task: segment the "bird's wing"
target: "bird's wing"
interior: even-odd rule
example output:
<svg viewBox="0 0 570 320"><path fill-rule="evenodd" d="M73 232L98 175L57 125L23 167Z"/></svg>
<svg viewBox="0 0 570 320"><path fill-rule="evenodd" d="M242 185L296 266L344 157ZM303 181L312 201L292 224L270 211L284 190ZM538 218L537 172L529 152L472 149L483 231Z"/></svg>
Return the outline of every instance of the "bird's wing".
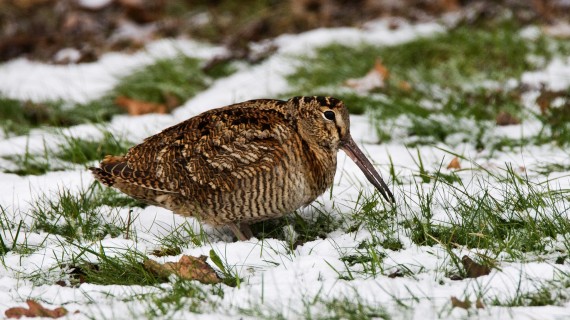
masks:
<svg viewBox="0 0 570 320"><path fill-rule="evenodd" d="M148 138L141 144L132 148L126 156L127 166L131 172L132 182L140 186L166 192L176 192L187 196L195 193L216 190L229 191L239 187L239 180L270 170L284 160L287 143L291 143L293 129L283 109L275 108L260 109L259 105L265 103L282 103L275 100L258 100L207 112L167 129L160 133Z"/></svg>

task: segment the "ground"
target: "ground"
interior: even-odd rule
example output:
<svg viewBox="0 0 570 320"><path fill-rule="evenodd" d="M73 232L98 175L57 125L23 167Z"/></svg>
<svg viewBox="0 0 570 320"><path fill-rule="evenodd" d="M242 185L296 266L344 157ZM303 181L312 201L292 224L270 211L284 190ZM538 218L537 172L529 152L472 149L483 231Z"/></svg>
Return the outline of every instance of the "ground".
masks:
<svg viewBox="0 0 570 320"><path fill-rule="evenodd" d="M63 66L17 59L0 64L0 256L0 312L23 305L31 298L50 310L62 306L76 319L176 318L359 319L454 319L475 318L558 319L570 317L569 247L570 171L570 72L569 47L556 28L522 24L505 16L473 24L453 15L427 23L412 23L399 19L374 20L359 27L317 29L294 35L288 34L254 44L253 51L273 47L268 58L253 63L243 60L216 64L215 68L201 68L228 50L224 47L183 39L156 40L135 53L106 53L96 62ZM87 169L108 154L118 154L152 134L208 109L255 98L280 98L311 94L333 95L345 100L351 112L351 133L395 193L396 205L385 204L352 161L341 151L334 186L312 204L284 218L254 225L254 239L236 242L228 228L217 229L153 206L147 206L97 184ZM157 275L144 266L147 258L161 263L179 261L182 255L205 256L222 281L214 284ZM116 105L140 109L142 105L163 106L171 113L131 115Z"/></svg>

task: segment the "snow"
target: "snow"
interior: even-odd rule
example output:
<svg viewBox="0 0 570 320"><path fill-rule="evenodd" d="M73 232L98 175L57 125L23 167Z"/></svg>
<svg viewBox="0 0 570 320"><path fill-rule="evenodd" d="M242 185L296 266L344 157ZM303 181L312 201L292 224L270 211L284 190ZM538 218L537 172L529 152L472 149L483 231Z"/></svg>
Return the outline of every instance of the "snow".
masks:
<svg viewBox="0 0 570 320"><path fill-rule="evenodd" d="M386 254L381 271L376 277L356 275L353 281L339 279L339 273L346 275L346 267L339 257L356 253L360 242L370 239L372 231L362 229L351 233L335 231L326 238L308 242L291 251L285 242L273 239L233 242L228 230L203 226L210 242L197 246L188 243L182 253L195 256L206 255L213 249L244 281L238 288L223 286L224 297L210 296L218 308L202 307L203 315L184 310L173 310L162 318L230 319L251 317L239 315L239 309L251 309L267 316L280 313L287 318L303 318L306 308L313 314L322 314L328 311L318 300L330 301L335 298L384 308L396 318L421 319L446 318L454 319L475 318L558 319L570 317L570 305L535 307L500 307L491 305L493 297L504 302L514 298L521 291L532 292L570 272L570 266L537 261L503 262L487 276L459 281L451 281L445 273L454 269L447 249L440 246L417 246L401 231L396 231L405 248L398 251L380 249ZM259 65L248 67L217 81L176 110L172 115L117 116L107 125L111 132L129 136L136 142L166 127L209 109L249 99L274 97L289 90L285 76L294 70L290 55L310 54L314 48L334 42L353 45L363 42L392 45L445 31L443 27L435 23L415 25L403 24L393 31L385 20L365 25L362 29L351 28L319 29L296 35L283 35L273 41L278 47L277 53ZM16 242L39 247L37 251L27 254L7 253L0 261L0 313L13 306L22 306L27 298L39 299L49 306L65 306L77 319L100 318L126 319L145 317L151 302L134 297L159 290L153 287L83 284L79 287L62 287L49 282L37 283L30 279L30 274L50 274L62 261L68 261L81 250L56 236L22 230ZM0 65L0 93L8 97L40 101L60 99L82 103L101 96L116 84L118 78L157 59L182 53L207 60L221 53L224 49L186 40L160 40L149 45L141 52L132 55L113 53L106 54L97 62L78 65L51 65L19 59ZM477 152L471 143L460 144L461 137L457 136L438 148L423 146L410 151L395 139L391 143L379 145L375 130L367 116L351 116L351 133L383 176L387 177L391 157L399 176L408 183L393 190L400 206L405 198L412 206L401 211L406 214L418 209L418 193L430 191L431 185L419 185L423 190L416 190L417 154L421 154L424 165L433 172L453 157L445 149L467 156L473 163L463 162L464 168L481 165L493 172L503 172L508 162L515 168L523 166L532 178L532 170L545 163L568 161L568 154L551 145L526 147L524 152L499 152L493 155ZM44 196L53 197L64 187L74 192L87 189L94 179L85 169L80 168L33 176L21 177L0 172L0 205L12 223L33 224L34 217L29 211L34 201ZM195 219L172 215L171 211L151 206L144 209L133 208L133 239L107 238L97 243L81 243L97 251L102 247L109 256L130 249L146 253L161 246L159 241L185 222L197 234L201 227ZM339 153L339 165L332 194L326 193L318 199L317 209L305 208L301 213L308 218L320 208L345 214L353 208L361 190L370 195L373 189L358 168L344 153ZM42 130L34 130L29 137L13 137L0 140L0 156L22 154L27 150L37 154L60 143L58 135ZM570 87L570 60L554 59L542 70L524 73L521 82L537 87L543 83L555 91ZM538 123L526 122L520 125L495 128L488 136L518 138L536 133L541 128ZM461 299L483 297L486 309L450 309L451 295ZM80 125L64 131L74 137L95 137L101 132L92 125ZM474 195L482 189L470 172L457 172L468 184L467 189ZM110 209L104 219L108 221L127 221L128 209ZM570 189L570 179L567 172L551 179L551 188ZM434 209L433 220L442 224L456 218L440 207ZM384 275L404 265L414 275L393 279ZM6 245L12 246L15 230L0 230ZM442 200L448 199L452 191L443 187L434 194ZM453 250L459 256L479 253L465 248ZM101 5L106 1L81 1L83 6ZM180 256L156 258L160 262L179 260ZM568 212L566 203L557 203L561 212ZM454 125L471 126L468 120ZM499 198L502 192L498 187L494 190Z"/></svg>
<svg viewBox="0 0 570 320"><path fill-rule="evenodd" d="M554 58L547 66L544 70L533 72L526 72L522 78L523 83L530 85L537 88L544 84L549 90L558 91L566 90L570 85L570 58Z"/></svg>
<svg viewBox="0 0 570 320"><path fill-rule="evenodd" d="M113 1L111 0L79 0L78 3L81 7L88 8L88 9L97 10L102 8L108 5Z"/></svg>
<svg viewBox="0 0 570 320"><path fill-rule="evenodd" d="M182 53L197 58L207 59L224 52L223 48L211 46L188 40L170 40L166 39L153 42L140 52L134 55L130 55L119 53L109 53L102 56L97 62L74 65L53 65L30 61L22 58L11 61L0 66L0 93L4 96L8 97L35 101L64 100L72 102L83 103L101 96L116 85L118 78L158 59L171 57Z"/></svg>

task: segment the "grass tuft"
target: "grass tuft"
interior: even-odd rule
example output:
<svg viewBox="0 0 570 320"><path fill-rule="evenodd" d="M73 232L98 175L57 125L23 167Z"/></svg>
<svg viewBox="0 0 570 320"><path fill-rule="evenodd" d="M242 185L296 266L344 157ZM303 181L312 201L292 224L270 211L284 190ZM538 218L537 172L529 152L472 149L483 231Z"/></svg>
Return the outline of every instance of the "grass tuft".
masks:
<svg viewBox="0 0 570 320"><path fill-rule="evenodd" d="M108 132L104 132L101 140L97 141L82 139L68 136L64 136L65 141L59 147L60 151L56 153L57 157L65 161L77 164L85 164L94 161L103 159L107 155L118 155L125 154L133 143L117 138Z"/></svg>
<svg viewBox="0 0 570 320"><path fill-rule="evenodd" d="M409 231L411 240L418 245L441 245L451 248L462 247L483 249L496 254L503 252L515 259L521 258L523 253L532 252L545 252L547 243L546 239L554 239L558 235L570 232L570 223L566 217L570 208L565 204L570 194L568 191L554 192L520 175L511 167L507 167L503 175L491 174L491 178L497 182L481 181L474 175L475 181L469 184L479 184L482 189L476 192L461 182L453 184L441 179L436 180L430 190L420 193L419 211L413 209L411 218L401 224ZM493 190L492 185L498 185L499 189ZM438 195L437 200L432 196L436 191Z"/></svg>
<svg viewBox="0 0 570 320"><path fill-rule="evenodd" d="M77 240L86 240L91 241L104 239L107 235L112 237L116 237L123 233L125 229L117 226L114 222L104 222L101 217L103 213L100 207L101 203L97 200L92 188L76 193L66 189L62 189L55 195L45 196L35 202L29 214L33 216L35 220L31 230L38 230L65 237L68 241Z"/></svg>
<svg viewBox="0 0 570 320"><path fill-rule="evenodd" d="M524 72L545 66L536 62L529 56L540 57L545 61L569 52L570 48L561 41L541 36L533 40L523 38L520 34L520 27L512 20L497 20L474 26L465 24L433 37L419 39L395 46L376 46L369 43L351 47L335 43L317 49L314 55L298 57L302 65L287 78L293 88L290 95L311 95L322 93L335 96L345 101L351 113L360 114L368 110L373 114L380 139L384 141L402 137L406 146L428 145L442 142L454 145L466 142L475 143L480 148L494 148L493 144L482 140L484 133L494 126L497 118L502 114L508 114L523 121L530 116L521 103L521 88L515 88L507 82L513 79L519 79ZM389 71L389 77L384 87L365 94L356 93L345 85L347 79L363 77L373 66L377 58L381 59L383 64ZM557 141L566 140L570 136L565 116L552 115L541 118L551 133L550 138ZM548 143L547 139L535 139L536 144ZM395 129L402 134L393 135Z"/></svg>

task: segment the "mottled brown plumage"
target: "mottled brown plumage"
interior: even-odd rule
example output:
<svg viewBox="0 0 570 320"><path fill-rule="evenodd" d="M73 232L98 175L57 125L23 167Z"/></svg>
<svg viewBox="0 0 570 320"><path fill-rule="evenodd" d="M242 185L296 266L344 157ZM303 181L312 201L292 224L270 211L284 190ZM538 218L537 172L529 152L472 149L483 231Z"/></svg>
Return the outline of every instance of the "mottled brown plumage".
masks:
<svg viewBox="0 0 570 320"><path fill-rule="evenodd" d="M140 144L131 148L125 156L106 156L98 168L90 168L97 180L110 187L114 187L135 198L151 204L164 207L184 216L194 216L207 223L214 225L228 225L239 239L246 239L252 235L248 227L249 223L282 216L310 203L332 185L336 169L337 150L343 149L359 166L370 180L387 200L393 201L393 195L369 162L354 143L349 132L349 114L343 103L337 99L326 97L296 97L287 101L273 100L252 100L208 111L182 122L146 139Z"/></svg>

